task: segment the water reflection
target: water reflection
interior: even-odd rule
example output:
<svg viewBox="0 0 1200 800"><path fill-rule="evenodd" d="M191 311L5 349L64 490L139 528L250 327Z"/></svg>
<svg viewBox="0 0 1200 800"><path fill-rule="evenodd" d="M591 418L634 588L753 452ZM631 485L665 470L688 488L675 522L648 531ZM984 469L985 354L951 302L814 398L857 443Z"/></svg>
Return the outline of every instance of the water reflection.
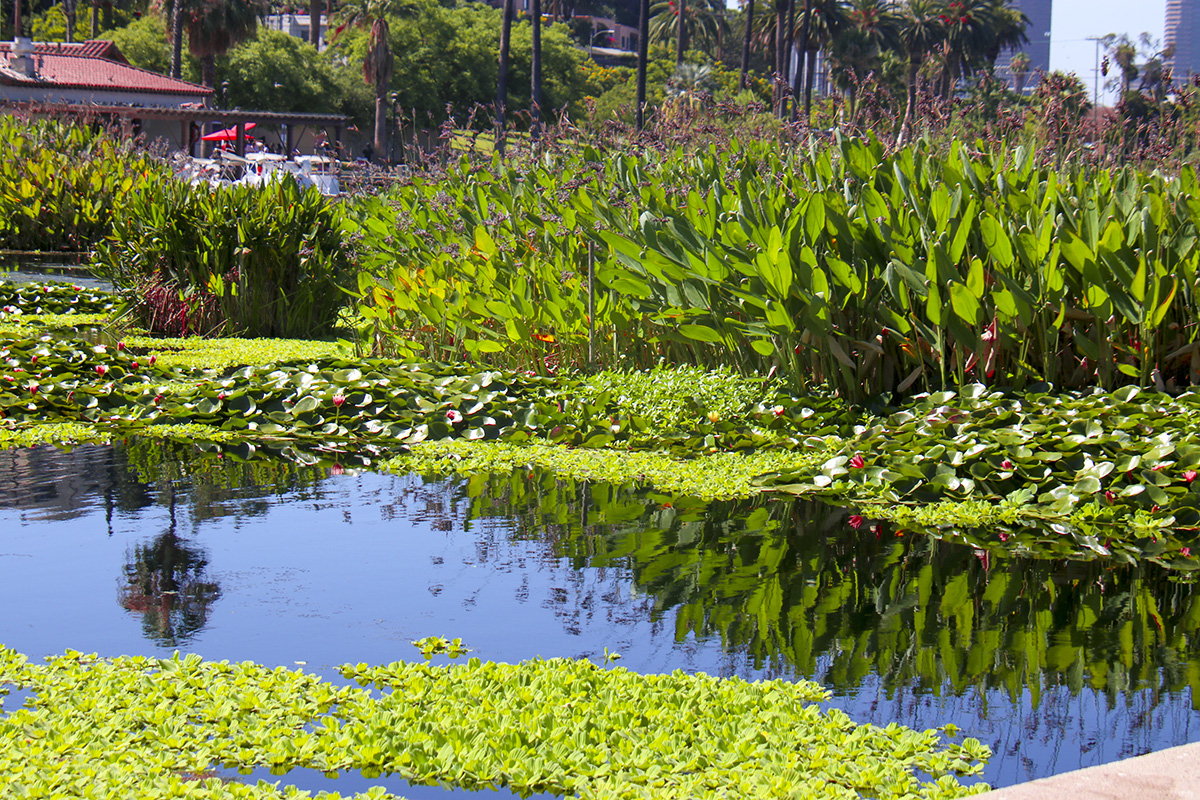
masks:
<svg viewBox="0 0 1200 800"><path fill-rule="evenodd" d="M143 632L147 638L161 645L173 647L187 641L206 624L211 606L220 596L219 584L206 576L207 558L203 549L178 536L174 492L170 491L170 527L148 543L135 545L129 554L123 583L118 593L118 603L127 610L141 615Z"/></svg>
<svg viewBox="0 0 1200 800"><path fill-rule="evenodd" d="M952 721L997 749L985 779L1001 785L1181 743L1199 735L1200 602L1192 584L1157 566L1012 559L881 526L850 527L847 511L790 499L707 503L639 488L563 480L533 470L502 477L440 480L361 474L264 458L243 460L177 443L133 441L63 453L46 448L0 453L0 604L19 602L22 580L31 587L67 574L71 597L53 598L80 618L40 607L37 618L0 620L0 642L38 641L39 653L83 647L112 652L138 651L123 635L133 611L152 653L179 646L212 657L321 665L418 657L407 641L425 635L461 636L482 657L509 661L541 655L593 656L607 647L624 653L623 666L646 671L685 669L750 677L810 677L834 690L836 704L857 720L925 727ZM77 609L102 595L118 621L93 622ZM88 626L113 628L112 646L87 640ZM120 606L112 604L112 577L118 576ZM107 535L93 535L102 516Z"/></svg>
<svg viewBox="0 0 1200 800"><path fill-rule="evenodd" d="M856 530L848 524L848 511L796 500L700 502L611 486L561 481L527 474L468 483L474 516L504 515L517 519L516 535L544 539L579 569L628 566L639 589L654 598L654 615L673 618L676 640L718 638L724 647L751 654L755 665L813 677L840 694L854 690L874 675L889 693L903 687L932 694L1001 689L1015 700L1028 689L1035 705L1045 688L1062 685L1077 694L1085 685L1104 694L1111 705L1124 692L1200 690L1200 596L1193 584L1158 566L1000 558L960 545L877 525Z"/></svg>

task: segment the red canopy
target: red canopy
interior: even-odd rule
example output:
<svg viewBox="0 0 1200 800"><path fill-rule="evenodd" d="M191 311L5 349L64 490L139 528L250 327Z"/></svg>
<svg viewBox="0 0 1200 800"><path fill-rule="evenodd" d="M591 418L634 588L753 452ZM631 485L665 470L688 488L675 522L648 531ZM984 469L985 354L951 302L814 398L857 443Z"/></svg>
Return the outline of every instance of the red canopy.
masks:
<svg viewBox="0 0 1200 800"><path fill-rule="evenodd" d="M202 136L200 140L207 141L236 141L237 137L237 126L230 128L215 132ZM243 125L243 129L246 133L256 127L256 123L250 122Z"/></svg>

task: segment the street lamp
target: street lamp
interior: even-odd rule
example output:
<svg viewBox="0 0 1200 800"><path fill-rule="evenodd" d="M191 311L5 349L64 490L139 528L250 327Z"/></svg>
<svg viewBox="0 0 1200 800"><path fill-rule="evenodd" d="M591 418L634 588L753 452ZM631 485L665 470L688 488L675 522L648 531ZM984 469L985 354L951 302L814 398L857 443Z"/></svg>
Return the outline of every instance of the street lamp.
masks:
<svg viewBox="0 0 1200 800"><path fill-rule="evenodd" d="M589 39L588 53L590 58L594 59L593 52L595 39L599 36L615 34L617 31L610 29L604 29L593 32L593 33Z"/></svg>

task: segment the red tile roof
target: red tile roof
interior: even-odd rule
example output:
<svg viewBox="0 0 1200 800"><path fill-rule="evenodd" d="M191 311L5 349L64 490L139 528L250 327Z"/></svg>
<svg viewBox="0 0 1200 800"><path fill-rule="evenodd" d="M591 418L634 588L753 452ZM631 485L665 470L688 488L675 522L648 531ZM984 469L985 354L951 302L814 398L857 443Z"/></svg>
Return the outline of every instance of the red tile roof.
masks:
<svg viewBox="0 0 1200 800"><path fill-rule="evenodd" d="M39 43L35 45L37 77L33 78L7 68L7 60L11 50L11 43L4 43L0 50L0 84L32 87L86 89L132 92L146 92L164 94L211 95L213 90L199 85L176 79L129 65L112 42L90 41L73 45L49 43Z"/></svg>
<svg viewBox="0 0 1200 800"><path fill-rule="evenodd" d="M35 53L43 55L53 54L82 56L92 58L102 58L120 63L129 64L114 42L102 40L88 40L83 42L71 43L45 42L34 43ZM4 41L0 43L0 55L7 56L11 52L12 42Z"/></svg>

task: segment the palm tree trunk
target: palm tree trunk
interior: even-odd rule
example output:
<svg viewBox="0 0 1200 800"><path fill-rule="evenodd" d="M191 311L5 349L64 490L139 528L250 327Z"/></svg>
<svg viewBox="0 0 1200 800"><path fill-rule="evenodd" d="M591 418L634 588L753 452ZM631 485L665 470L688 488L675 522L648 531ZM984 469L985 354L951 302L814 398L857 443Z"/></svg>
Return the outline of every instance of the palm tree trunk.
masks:
<svg viewBox="0 0 1200 800"><path fill-rule="evenodd" d="M811 110L813 89L815 77L815 72L818 50L814 49L808 51L807 55L808 59L808 63L805 72L805 80L804 99L806 119L811 119Z"/></svg>
<svg viewBox="0 0 1200 800"><path fill-rule="evenodd" d="M782 77L784 68L785 46L786 4L782 4L777 0L776 5L775 67L773 80L774 88L774 101L776 114L782 117L783 107L783 84Z"/></svg>
<svg viewBox="0 0 1200 800"><path fill-rule="evenodd" d="M373 140L373 145L375 158L385 160L389 158L387 120L388 108L387 89L389 84L385 81L377 81L375 88L375 110Z"/></svg>
<svg viewBox="0 0 1200 800"><path fill-rule="evenodd" d="M104 30L111 30L115 27L113 15L113 3L109 0L104 0L103 5L103 26Z"/></svg>
<svg viewBox="0 0 1200 800"><path fill-rule="evenodd" d="M804 15L802 23L800 46L797 59L797 70L792 82L793 105L792 110L792 121L796 122L798 118L798 110L801 81L801 75L805 72L804 65L804 60L808 51L810 31L811 9L811 0L805 0ZM807 121L808 118L808 107L807 102L805 108Z"/></svg>
<svg viewBox="0 0 1200 800"><path fill-rule="evenodd" d="M99 33L99 0L92 0L90 11L90 38L95 39Z"/></svg>
<svg viewBox="0 0 1200 800"><path fill-rule="evenodd" d="M171 16L171 43L172 47L171 66L171 78L181 79L182 46L183 36L183 9L182 0L173 0Z"/></svg>
<svg viewBox="0 0 1200 800"><path fill-rule="evenodd" d="M535 143L539 142L541 131L542 74L542 58L541 19L542 15L541 0L532 0L531 7L532 25L531 38L531 128L530 132L531 142Z"/></svg>
<svg viewBox="0 0 1200 800"><path fill-rule="evenodd" d="M646 86L647 72L650 10L650 0L640 0L639 19L638 48L635 121L637 131L643 131L645 124Z"/></svg>
<svg viewBox="0 0 1200 800"><path fill-rule="evenodd" d="M215 54L210 54L201 58L202 76L202 81L203 85L209 88L215 88Z"/></svg>
<svg viewBox="0 0 1200 800"><path fill-rule="evenodd" d="M76 9L75 0L64 0L63 5L64 15L66 19L66 26L65 37L66 43L72 43L75 41Z"/></svg>
<svg viewBox="0 0 1200 800"><path fill-rule="evenodd" d="M320 32L323 4L323 0L310 0L310 7L309 5L310 17L309 42L314 48L319 48L320 40Z"/></svg>
<svg viewBox="0 0 1200 800"><path fill-rule="evenodd" d="M22 13L21 3L20 0L14 0L14 38L19 38L23 36Z"/></svg>
<svg viewBox="0 0 1200 800"><path fill-rule="evenodd" d="M500 156L504 154L505 147L506 109L508 85L508 76L510 64L510 52L511 30L514 11L514 0L504 0L502 15L497 89L495 103L495 123L496 149Z"/></svg>
<svg viewBox="0 0 1200 800"><path fill-rule="evenodd" d="M917 81L920 65L920 56L913 52L909 57L909 64L907 88L907 99L905 113L897 135L896 145L901 146L909 135L915 110L917 89Z"/></svg>
<svg viewBox="0 0 1200 800"><path fill-rule="evenodd" d="M683 64L686 47L686 24L687 0L678 0L677 36L676 49L676 66L677 68Z"/></svg>
<svg viewBox="0 0 1200 800"><path fill-rule="evenodd" d="M790 84L791 72L791 67L793 59L792 54L794 50L795 42L795 22L796 0L788 0L787 23L785 42L785 52L786 58L780 71L783 77L784 81Z"/></svg>
<svg viewBox="0 0 1200 800"><path fill-rule="evenodd" d="M739 88L743 90L747 88L748 82L748 73L750 54L751 39L753 27L755 0L748 0L745 32L743 40L740 76L739 81Z"/></svg>

